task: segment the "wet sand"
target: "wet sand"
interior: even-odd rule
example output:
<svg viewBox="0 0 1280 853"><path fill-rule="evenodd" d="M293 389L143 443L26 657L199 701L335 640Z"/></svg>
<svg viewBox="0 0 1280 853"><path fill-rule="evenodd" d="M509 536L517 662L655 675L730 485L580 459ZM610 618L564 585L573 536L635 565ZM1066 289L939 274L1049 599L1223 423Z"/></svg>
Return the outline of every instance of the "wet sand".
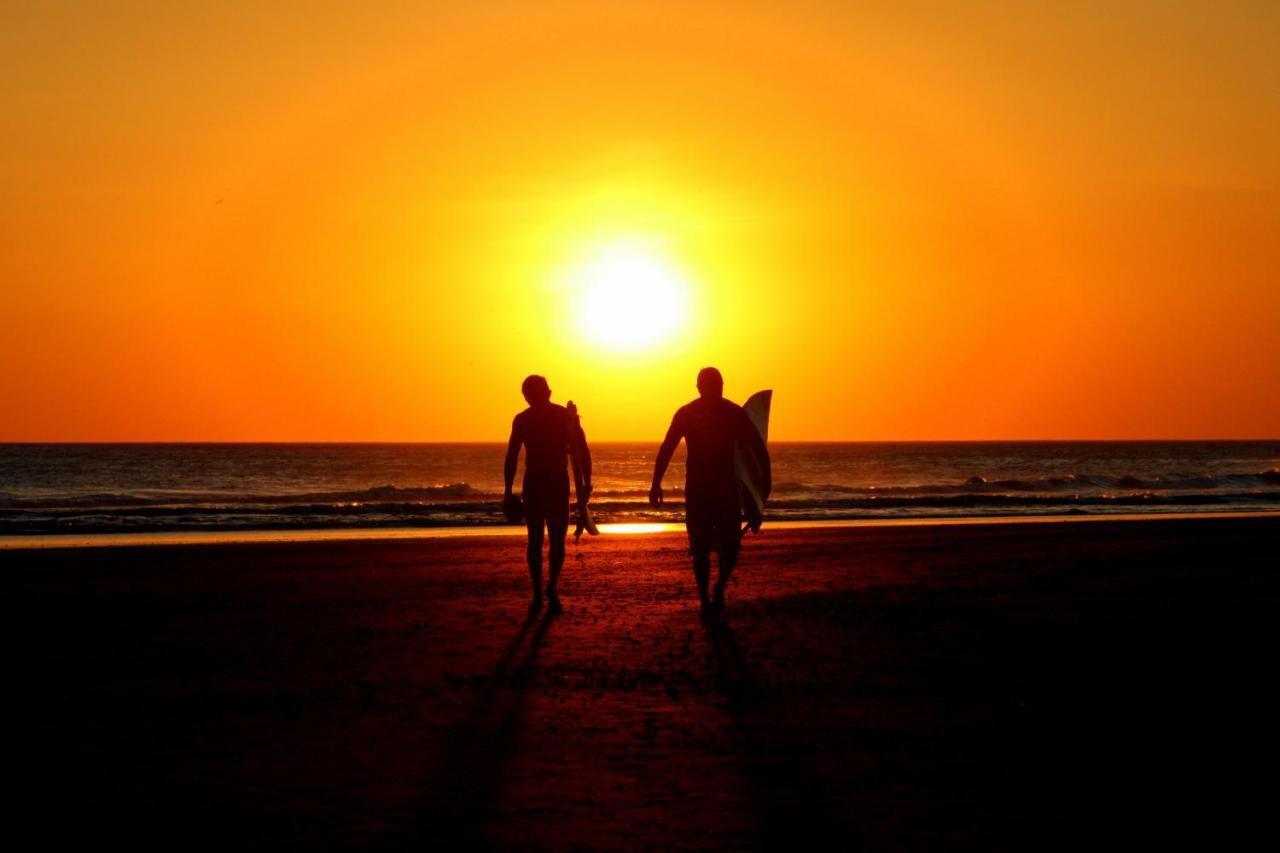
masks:
<svg viewBox="0 0 1280 853"><path fill-rule="evenodd" d="M1280 640L1280 519L1200 519L1105 523L779 530L748 538L722 626L700 624L681 534L600 537L569 548L560 618L525 620L527 582L519 540L487 538L0 551L10 641L12 832L34 830L47 841L121 838L141 846L389 849L453 843L481 846L768 847L811 843L885 849L1021 848L1196 838L1221 845L1270 827L1278 750L1275 676Z"/></svg>

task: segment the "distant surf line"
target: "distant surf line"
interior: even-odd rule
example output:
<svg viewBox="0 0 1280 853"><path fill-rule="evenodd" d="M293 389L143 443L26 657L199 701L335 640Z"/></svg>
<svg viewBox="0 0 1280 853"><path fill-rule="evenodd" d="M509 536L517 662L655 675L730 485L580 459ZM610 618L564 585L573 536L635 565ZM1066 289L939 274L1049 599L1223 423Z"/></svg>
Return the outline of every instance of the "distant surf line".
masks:
<svg viewBox="0 0 1280 853"><path fill-rule="evenodd" d="M158 531L139 533L58 534L0 536L0 550L14 550L226 544L271 544L360 541L404 541L452 538L514 537L524 535L526 529L516 526L465 527L314 529L225 531ZM1010 525L1210 519L1280 518L1280 512L1255 511L1239 512L1214 512L1122 513L1089 515L1039 515L940 517L766 521L762 535L767 536L769 530L907 527ZM683 523L636 523L600 524L602 535L633 536L683 532Z"/></svg>

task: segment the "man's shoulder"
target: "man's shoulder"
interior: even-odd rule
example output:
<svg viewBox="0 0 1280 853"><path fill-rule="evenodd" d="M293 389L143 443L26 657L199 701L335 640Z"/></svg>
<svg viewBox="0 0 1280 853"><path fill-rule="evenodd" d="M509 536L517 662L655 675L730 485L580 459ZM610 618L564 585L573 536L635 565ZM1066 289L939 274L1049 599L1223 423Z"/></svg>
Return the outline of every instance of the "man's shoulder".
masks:
<svg viewBox="0 0 1280 853"><path fill-rule="evenodd" d="M708 398L698 397L676 410L676 416L688 415L701 413L718 412L738 413L744 411L741 406L723 397L715 398Z"/></svg>
<svg viewBox="0 0 1280 853"><path fill-rule="evenodd" d="M515 423L520 426L536 429L544 429L553 424L569 423L570 417L567 408L558 404L548 403L543 405L529 407L519 413L515 417Z"/></svg>
<svg viewBox="0 0 1280 853"><path fill-rule="evenodd" d="M697 412L702 401L701 397L695 399L687 403L676 410L675 418L685 418Z"/></svg>
<svg viewBox="0 0 1280 853"><path fill-rule="evenodd" d="M727 398L720 397L701 401L704 406L704 412L717 419L726 418L735 419L743 415L745 411L742 407Z"/></svg>

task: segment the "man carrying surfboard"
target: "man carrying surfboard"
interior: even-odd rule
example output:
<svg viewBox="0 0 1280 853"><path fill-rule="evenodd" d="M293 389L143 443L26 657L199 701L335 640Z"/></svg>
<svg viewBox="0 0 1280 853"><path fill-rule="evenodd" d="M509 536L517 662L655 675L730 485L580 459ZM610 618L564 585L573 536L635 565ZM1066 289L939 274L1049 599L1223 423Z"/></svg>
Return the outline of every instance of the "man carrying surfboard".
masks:
<svg viewBox="0 0 1280 853"><path fill-rule="evenodd" d="M557 586L565 555L565 541L569 519L569 482L566 463L572 458L580 505L584 508L591 489L591 462L589 449L576 412L550 402L551 391L545 377L531 374L522 384L522 392L529 406L514 417L504 468L505 487L503 509L509 520L517 523L522 513L528 530L527 557L533 592L530 613L536 613L542 606L541 572L544 525L549 538L550 568L546 592L549 613L557 613L562 609ZM513 484L521 446L526 449L525 468L521 500L513 495Z"/></svg>
<svg viewBox="0 0 1280 853"><path fill-rule="evenodd" d="M741 407L723 397L723 378L717 369L709 367L699 372L697 379L699 398L677 410L657 456L649 501L655 508L663 503L662 478L681 439L686 441L686 526L703 615L713 617L724 609L725 586L737 562L741 532L743 487L750 484L762 502L771 489L771 466L763 433ZM718 574L713 593L709 594L711 551L718 553ZM752 484L744 483L742 456L750 459ZM759 505L749 515L758 529ZM765 419L768 404L765 396Z"/></svg>

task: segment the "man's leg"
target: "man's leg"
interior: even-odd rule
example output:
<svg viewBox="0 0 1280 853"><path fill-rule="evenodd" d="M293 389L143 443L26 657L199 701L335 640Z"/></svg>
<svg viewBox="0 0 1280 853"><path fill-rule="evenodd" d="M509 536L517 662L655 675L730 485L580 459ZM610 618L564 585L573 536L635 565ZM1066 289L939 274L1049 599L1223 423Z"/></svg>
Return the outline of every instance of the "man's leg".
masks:
<svg viewBox="0 0 1280 853"><path fill-rule="evenodd" d="M740 541L740 526L741 520L736 509L732 512L726 511L718 521L716 535L718 555L718 572L712 603L713 610L722 611L725 605L725 587L738 561Z"/></svg>
<svg viewBox="0 0 1280 853"><path fill-rule="evenodd" d="M737 547L725 548L720 553L718 563L718 574L713 594L712 605L714 609L721 610L725 607L725 587L736 565L738 558Z"/></svg>
<svg viewBox="0 0 1280 853"><path fill-rule="evenodd" d="M547 595L550 608L556 612L560 611L560 600L558 594L558 581L565 558L565 542L567 534L568 521L567 516L563 519L548 519L547 525L549 538L549 549L550 567L547 588Z"/></svg>
<svg viewBox="0 0 1280 853"><path fill-rule="evenodd" d="M686 524L695 577L700 603L704 611L710 606L708 591L710 576L710 554L713 541L712 536L714 531L709 525L709 519L703 507L697 501L689 501L686 495Z"/></svg>
<svg viewBox="0 0 1280 853"><path fill-rule="evenodd" d="M528 536L527 557L532 587L533 597L531 604L531 609L537 609L541 607L542 601L541 576L543 535L544 519L538 514L526 511L526 519Z"/></svg>
<svg viewBox="0 0 1280 853"><path fill-rule="evenodd" d="M693 560L694 572L701 606L705 609L710 606L710 601L708 591L710 575L710 552L694 553Z"/></svg>

